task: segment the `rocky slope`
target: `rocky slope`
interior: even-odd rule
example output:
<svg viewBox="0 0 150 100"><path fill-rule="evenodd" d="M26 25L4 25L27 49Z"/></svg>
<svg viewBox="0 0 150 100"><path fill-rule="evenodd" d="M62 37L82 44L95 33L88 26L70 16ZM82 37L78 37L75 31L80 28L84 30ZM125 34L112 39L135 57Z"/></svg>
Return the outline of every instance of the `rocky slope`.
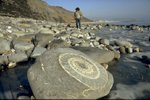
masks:
<svg viewBox="0 0 150 100"><path fill-rule="evenodd" d="M61 7L55 6L49 6L48 4L41 0L0 0L0 15L16 17L24 17L37 19L42 20L47 20L57 22L72 22L74 21L73 16L73 12L67 10ZM89 19L85 18L83 18L83 21L90 21Z"/></svg>

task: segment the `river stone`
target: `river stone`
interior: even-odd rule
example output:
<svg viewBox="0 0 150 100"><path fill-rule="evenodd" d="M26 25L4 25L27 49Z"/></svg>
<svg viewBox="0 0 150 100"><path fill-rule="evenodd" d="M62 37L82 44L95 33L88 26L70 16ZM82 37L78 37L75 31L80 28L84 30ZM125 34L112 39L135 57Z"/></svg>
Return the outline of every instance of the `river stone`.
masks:
<svg viewBox="0 0 150 100"><path fill-rule="evenodd" d="M2 54L8 51L10 51L10 41L7 40L3 38L0 38L0 54Z"/></svg>
<svg viewBox="0 0 150 100"><path fill-rule="evenodd" d="M34 51L32 52L31 57L35 58L36 57L40 56L42 54L46 51L46 48L40 47L35 47Z"/></svg>
<svg viewBox="0 0 150 100"><path fill-rule="evenodd" d="M11 33L15 35L18 36L16 37L24 36L26 33L22 31L18 31Z"/></svg>
<svg viewBox="0 0 150 100"><path fill-rule="evenodd" d="M59 48L55 49L52 49L45 52L41 56L37 58L37 62L30 67L27 73L27 75L31 88L36 99L97 99L101 97L106 96L109 92L111 88L113 83L113 79L112 75L107 72L104 68L104 67L99 64L91 59L83 53L79 51L71 49L72 48Z"/></svg>
<svg viewBox="0 0 150 100"><path fill-rule="evenodd" d="M121 40L116 40L115 43L116 45L121 46L128 47L132 47L133 46L130 42Z"/></svg>
<svg viewBox="0 0 150 100"><path fill-rule="evenodd" d="M114 49L111 45L107 45L106 48L111 51L115 50Z"/></svg>
<svg viewBox="0 0 150 100"><path fill-rule="evenodd" d="M15 54L9 55L8 58L9 62L17 62L15 63L21 62L29 60L28 59L27 55L24 53L17 53Z"/></svg>
<svg viewBox="0 0 150 100"><path fill-rule="evenodd" d="M100 39L100 43L105 45L109 45L110 43L108 39Z"/></svg>
<svg viewBox="0 0 150 100"><path fill-rule="evenodd" d="M140 52L140 49L137 47L136 47L132 49L134 50L132 51L136 52Z"/></svg>
<svg viewBox="0 0 150 100"><path fill-rule="evenodd" d="M8 64L8 59L6 55L2 55L1 57L0 55L0 65L2 64L6 65L4 64Z"/></svg>
<svg viewBox="0 0 150 100"><path fill-rule="evenodd" d="M51 30L47 28L42 28L39 33L44 34L54 34L54 31Z"/></svg>
<svg viewBox="0 0 150 100"><path fill-rule="evenodd" d="M119 60L121 56L119 52L115 51L113 51L114 55L114 59Z"/></svg>
<svg viewBox="0 0 150 100"><path fill-rule="evenodd" d="M35 39L34 44L39 47L41 46L42 47L46 47L44 46L48 45L48 43L52 41L54 37L52 34L37 34L35 37Z"/></svg>
<svg viewBox="0 0 150 100"><path fill-rule="evenodd" d="M59 34L55 35L55 38L61 38L65 39L69 37L70 35L70 34L66 32L62 32Z"/></svg>
<svg viewBox="0 0 150 100"><path fill-rule="evenodd" d="M133 48L126 48L127 53L133 53Z"/></svg>
<svg viewBox="0 0 150 100"><path fill-rule="evenodd" d="M25 51L30 50L34 48L34 45L31 43L26 42L22 41L23 42L19 41L21 42L17 41L14 41L16 42L13 42L14 49L17 51Z"/></svg>
<svg viewBox="0 0 150 100"><path fill-rule="evenodd" d="M126 48L122 46L121 47L120 45L119 50L121 54L125 54L126 52Z"/></svg>
<svg viewBox="0 0 150 100"><path fill-rule="evenodd" d="M24 41L25 42L32 43L35 37L35 34L30 34L22 36L21 36L15 39L18 41Z"/></svg>
<svg viewBox="0 0 150 100"><path fill-rule="evenodd" d="M16 62L9 62L8 66L6 67L10 69L11 69L15 67L16 67Z"/></svg>
<svg viewBox="0 0 150 100"><path fill-rule="evenodd" d="M69 39L71 40L71 44L72 46L76 44L80 44L84 41L82 39L74 38Z"/></svg>
<svg viewBox="0 0 150 100"><path fill-rule="evenodd" d="M47 49L58 48L62 48L71 46L70 45L70 44L61 39L54 39L50 44L49 42Z"/></svg>
<svg viewBox="0 0 150 100"><path fill-rule="evenodd" d="M73 49L78 50L84 53L94 60L101 64L103 63L107 63L111 62L114 58L114 53L112 51L102 50L97 48L91 47L72 47Z"/></svg>
<svg viewBox="0 0 150 100"><path fill-rule="evenodd" d="M92 43L90 44L90 41L85 41L81 43L80 46L85 47L89 47L90 45L94 46Z"/></svg>
<svg viewBox="0 0 150 100"><path fill-rule="evenodd" d="M99 46L99 42L95 41L93 42L94 46L98 47Z"/></svg>

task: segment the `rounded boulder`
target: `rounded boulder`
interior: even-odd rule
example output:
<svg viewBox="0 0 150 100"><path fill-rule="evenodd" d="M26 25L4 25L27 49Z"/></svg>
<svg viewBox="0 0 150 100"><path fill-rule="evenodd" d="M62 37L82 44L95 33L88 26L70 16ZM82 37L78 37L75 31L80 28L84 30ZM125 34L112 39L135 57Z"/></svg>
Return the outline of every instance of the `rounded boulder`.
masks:
<svg viewBox="0 0 150 100"><path fill-rule="evenodd" d="M83 53L79 51L71 49L72 48L58 48L56 49L52 49L47 51L38 58L37 59L36 63L32 65L29 69L27 74L30 85L34 95L36 99L97 99L107 95L112 87L113 83L113 77L110 73L105 70L105 68L98 63L94 61L87 56Z"/></svg>

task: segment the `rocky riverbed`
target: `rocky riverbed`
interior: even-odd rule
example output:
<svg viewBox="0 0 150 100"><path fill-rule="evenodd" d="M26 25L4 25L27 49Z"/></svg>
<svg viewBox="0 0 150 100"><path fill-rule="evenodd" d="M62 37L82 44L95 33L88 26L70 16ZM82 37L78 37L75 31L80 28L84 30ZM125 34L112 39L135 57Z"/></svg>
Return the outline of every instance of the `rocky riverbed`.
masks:
<svg viewBox="0 0 150 100"><path fill-rule="evenodd" d="M126 25L112 25L101 23L83 23L80 30L76 29L74 24L62 23L57 23L39 20L28 19L22 18L0 17L0 78L0 99L35 98L65 98L63 99L70 98L85 98L83 99L89 98L96 99L100 98L115 99L137 99L150 98L149 94L150 92L150 74L150 43L149 39L150 35L150 26Z"/></svg>

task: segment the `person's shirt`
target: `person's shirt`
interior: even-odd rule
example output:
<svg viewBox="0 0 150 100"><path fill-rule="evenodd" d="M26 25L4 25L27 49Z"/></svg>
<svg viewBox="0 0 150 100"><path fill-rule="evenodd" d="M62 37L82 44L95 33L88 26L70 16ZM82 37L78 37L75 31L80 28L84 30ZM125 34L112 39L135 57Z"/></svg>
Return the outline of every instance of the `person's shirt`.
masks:
<svg viewBox="0 0 150 100"><path fill-rule="evenodd" d="M76 11L74 14L75 19L78 18L76 19L81 19L82 15L81 11Z"/></svg>

